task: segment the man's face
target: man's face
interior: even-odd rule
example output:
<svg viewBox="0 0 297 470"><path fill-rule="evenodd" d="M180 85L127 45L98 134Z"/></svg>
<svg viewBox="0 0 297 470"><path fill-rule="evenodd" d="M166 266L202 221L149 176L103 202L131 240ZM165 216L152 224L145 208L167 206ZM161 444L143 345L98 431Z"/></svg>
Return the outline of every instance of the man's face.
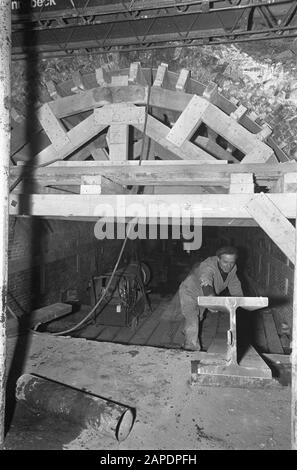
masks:
<svg viewBox="0 0 297 470"><path fill-rule="evenodd" d="M224 254L219 257L218 258L218 262L220 267L224 272L228 273L232 270L236 263L236 255L232 254Z"/></svg>

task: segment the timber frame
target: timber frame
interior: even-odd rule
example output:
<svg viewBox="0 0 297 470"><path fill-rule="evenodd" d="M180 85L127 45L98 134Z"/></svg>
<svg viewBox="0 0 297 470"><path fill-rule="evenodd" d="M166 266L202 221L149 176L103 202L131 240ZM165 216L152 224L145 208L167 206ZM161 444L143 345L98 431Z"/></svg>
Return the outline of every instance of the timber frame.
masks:
<svg viewBox="0 0 297 470"><path fill-rule="evenodd" d="M96 221L100 217L128 219L135 217L135 204L142 207L144 219L162 220L162 210L171 205L187 211L192 220L199 215L203 225L233 226L260 226L294 264L295 228L289 219L295 220L296 215L297 163L291 161L272 137L272 129L236 100L228 101L213 82L206 86L192 78L189 70L183 69L177 74L169 71L167 64L161 63L157 69L142 69L139 62L135 62L127 69L112 72L101 67L92 74L83 75L75 71L72 80L59 84L49 81L36 110L39 122L34 135L36 153L32 154L30 142L26 141L22 126L26 119L15 110L12 111L12 135L10 181L11 187L10 214L17 216L32 216ZM111 208L110 216L106 214L106 207Z"/></svg>

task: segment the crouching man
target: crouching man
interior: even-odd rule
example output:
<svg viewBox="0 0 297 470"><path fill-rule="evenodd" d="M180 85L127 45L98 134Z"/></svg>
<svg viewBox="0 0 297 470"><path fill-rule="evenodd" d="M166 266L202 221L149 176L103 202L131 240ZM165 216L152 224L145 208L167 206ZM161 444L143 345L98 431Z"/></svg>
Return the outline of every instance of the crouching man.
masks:
<svg viewBox="0 0 297 470"><path fill-rule="evenodd" d="M179 287L179 296L181 307L181 312L185 319L184 328L185 341L184 345L184 349L192 351L201 350L202 346L200 340L201 335L200 328L200 323L203 318L205 308L198 305L197 300L197 296L217 296L227 288L231 296L243 296L241 284L236 274L237 269L236 262L239 253L235 247L223 247L216 252L216 256L209 257L199 264L194 266L192 270Z"/></svg>

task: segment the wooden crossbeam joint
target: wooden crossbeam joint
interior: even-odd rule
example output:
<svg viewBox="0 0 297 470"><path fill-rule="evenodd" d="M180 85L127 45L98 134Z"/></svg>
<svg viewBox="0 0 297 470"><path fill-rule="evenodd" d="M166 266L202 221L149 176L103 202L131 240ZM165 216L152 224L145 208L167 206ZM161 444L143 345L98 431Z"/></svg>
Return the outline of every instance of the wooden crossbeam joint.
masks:
<svg viewBox="0 0 297 470"><path fill-rule="evenodd" d="M230 178L230 184L229 193L234 193L232 194L239 193L254 193L254 181L253 174L251 173L231 173Z"/></svg>

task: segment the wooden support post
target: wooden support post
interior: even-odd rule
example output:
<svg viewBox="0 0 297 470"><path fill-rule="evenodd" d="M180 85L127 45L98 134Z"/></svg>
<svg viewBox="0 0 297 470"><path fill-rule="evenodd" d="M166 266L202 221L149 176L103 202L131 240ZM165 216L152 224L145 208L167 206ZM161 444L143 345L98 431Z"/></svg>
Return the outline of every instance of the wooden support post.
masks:
<svg viewBox="0 0 297 470"><path fill-rule="evenodd" d="M125 124L112 124L109 129L109 159L113 161L122 161L128 160L129 131L129 126Z"/></svg>
<svg viewBox="0 0 297 470"><path fill-rule="evenodd" d="M194 95L189 103L168 134L167 139L172 143L179 147L188 139L191 137L202 121L202 118L206 110L210 105L208 101Z"/></svg>
<svg viewBox="0 0 297 470"><path fill-rule="evenodd" d="M47 135L53 146L55 150L59 150L62 147L70 143L69 138L60 120L57 119L50 107L46 102L38 111L38 117L39 121Z"/></svg>
<svg viewBox="0 0 297 470"><path fill-rule="evenodd" d="M0 2L0 70L1 74L0 79L0 154L1 158L0 163L0 238L1 242L0 247L0 300L1 304L0 323L0 447L2 447L4 442L5 418L5 414L6 362L6 313L8 270L8 226L9 214L8 209L9 187L10 136L10 99L11 89L10 68L11 46L11 0L4 0Z"/></svg>
<svg viewBox="0 0 297 470"><path fill-rule="evenodd" d="M259 225L268 235L286 256L293 262L295 261L295 229L294 227L279 208L275 206L270 197L263 193L261 193L252 198L246 206L246 208L251 215Z"/></svg>
<svg viewBox="0 0 297 470"><path fill-rule="evenodd" d="M229 193L254 193L254 187L253 174L245 173L234 173L230 175L230 184Z"/></svg>
<svg viewBox="0 0 297 470"><path fill-rule="evenodd" d="M160 63L162 64L158 67L155 79L153 85L155 87L166 87L168 80L168 64L164 63Z"/></svg>
<svg viewBox="0 0 297 470"><path fill-rule="evenodd" d="M128 80L129 84L140 84L144 86L148 85L142 69L141 66L140 62L134 62L130 64L129 75Z"/></svg>
<svg viewBox="0 0 297 470"><path fill-rule="evenodd" d="M186 69L182 69L180 72L176 85L176 90L178 91L190 93L190 84L191 74L190 70Z"/></svg>
<svg viewBox="0 0 297 470"><path fill-rule="evenodd" d="M109 84L110 84L111 79L110 78L110 74L103 68L97 68L95 72L96 76L96 80L99 86L106 86Z"/></svg>
<svg viewBox="0 0 297 470"><path fill-rule="evenodd" d="M291 444L292 450L297 450L297 229L295 229L295 258L294 281L293 304L293 313L292 336L292 345L291 362L292 366L291 399ZM297 225L297 213L296 211L295 226Z"/></svg>

